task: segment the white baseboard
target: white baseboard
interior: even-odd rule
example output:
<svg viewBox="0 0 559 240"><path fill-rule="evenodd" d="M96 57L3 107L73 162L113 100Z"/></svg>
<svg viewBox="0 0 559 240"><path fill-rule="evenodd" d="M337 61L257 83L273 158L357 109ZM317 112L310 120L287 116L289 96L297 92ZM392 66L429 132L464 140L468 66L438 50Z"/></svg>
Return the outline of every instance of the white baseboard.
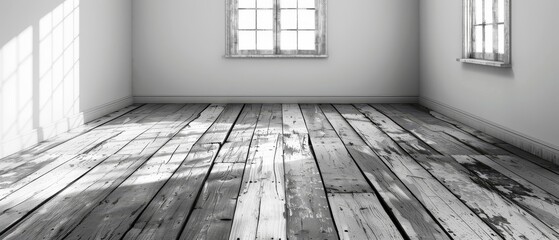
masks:
<svg viewBox="0 0 559 240"><path fill-rule="evenodd" d="M40 142L56 136L57 135L66 132L83 124L101 117L110 113L121 109L133 104L133 98L130 96L110 102L88 110L82 112L82 113L67 117L47 126L41 126L30 131L21 134L13 138L0 143L0 159L10 155L34 146Z"/></svg>
<svg viewBox="0 0 559 240"><path fill-rule="evenodd" d="M415 96L410 97L404 96L385 97L363 96L351 97L353 96L318 96L314 97L296 96L214 96L196 96L192 97L184 96L134 96L134 103L337 103L341 104L346 103L417 103L419 98Z"/></svg>
<svg viewBox="0 0 559 240"><path fill-rule="evenodd" d="M84 122L86 123L104 116L110 113L121 109L131 105L134 103L134 98L131 96L129 96L98 106L90 109L83 112L84 118Z"/></svg>
<svg viewBox="0 0 559 240"><path fill-rule="evenodd" d="M428 98L421 97L419 103L424 106L474 128L480 130L501 140L539 157L559 165L559 146L539 140L485 119L479 117L472 114Z"/></svg>

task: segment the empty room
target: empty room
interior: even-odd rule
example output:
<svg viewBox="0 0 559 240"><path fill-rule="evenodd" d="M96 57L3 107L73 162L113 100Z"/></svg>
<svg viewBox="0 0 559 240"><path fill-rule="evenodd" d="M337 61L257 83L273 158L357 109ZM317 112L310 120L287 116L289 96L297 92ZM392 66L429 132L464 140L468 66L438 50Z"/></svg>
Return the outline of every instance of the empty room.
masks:
<svg viewBox="0 0 559 240"><path fill-rule="evenodd" d="M0 0L0 239L21 240L77 239L230 240L398 240L559 239L559 54L558 1L472 0L9 0Z"/></svg>

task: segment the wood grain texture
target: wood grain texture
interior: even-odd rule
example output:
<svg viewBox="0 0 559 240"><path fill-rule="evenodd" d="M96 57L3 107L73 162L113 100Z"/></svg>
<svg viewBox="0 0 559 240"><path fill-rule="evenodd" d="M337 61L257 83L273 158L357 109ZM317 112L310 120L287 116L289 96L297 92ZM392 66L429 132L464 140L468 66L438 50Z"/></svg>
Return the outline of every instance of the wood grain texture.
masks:
<svg viewBox="0 0 559 240"><path fill-rule="evenodd" d="M98 165L86 175L82 177L42 206L15 226L4 233L0 238L9 239L35 239L44 237L52 239L61 239L73 229L84 216L141 166L160 147L169 139L169 130L183 123L185 119L180 119L180 112L185 109L181 105L161 108L161 112L147 118L142 133L131 141L117 153L113 155ZM133 151L137 154L131 155L126 153Z"/></svg>
<svg viewBox="0 0 559 240"><path fill-rule="evenodd" d="M318 105L302 105L301 107L305 121L307 125L315 155L327 189L329 202L331 206L340 238L345 239L398 239L402 237L398 229L382 205L374 191L365 178L326 117ZM357 220L353 214L359 214ZM349 231L350 235L343 235Z"/></svg>
<svg viewBox="0 0 559 240"><path fill-rule="evenodd" d="M349 106L345 108L336 108L367 144L370 148L374 150L380 157L391 169L417 198L432 214L451 237L459 239L492 239L499 238L499 235L477 216L443 185L411 157L395 142L385 133L378 128L372 122L357 109Z"/></svg>
<svg viewBox="0 0 559 240"><path fill-rule="evenodd" d="M231 229L236 205L245 166L245 163L215 163L192 212L185 227L180 239L186 240L195 239L204 239L211 240L228 239Z"/></svg>
<svg viewBox="0 0 559 240"><path fill-rule="evenodd" d="M338 239L338 235L331 215L330 210L321 176L315 159L309 144L308 132L300 109L297 104L283 104L283 133L285 170L287 209L287 235L288 239Z"/></svg>
<svg viewBox="0 0 559 240"><path fill-rule="evenodd" d="M488 224L498 231L499 234L506 239L555 239L559 238L559 233L556 232L512 201L501 196L489 185L481 184L484 181L470 172L451 157L445 156L435 156L431 157L425 156L416 156L417 161L429 171L446 186Z"/></svg>
<svg viewBox="0 0 559 240"><path fill-rule="evenodd" d="M193 147L188 151L178 151L187 154L181 156L181 164L148 205L132 225L131 229L125 234L125 239L175 239L179 237L203 184L207 177L222 143L226 139L228 134L241 110L241 105L233 105L227 106L220 104L210 106L208 114L202 117L200 122L192 127L193 132L187 132L183 135L189 141L178 141Z"/></svg>
<svg viewBox="0 0 559 240"><path fill-rule="evenodd" d="M389 208L402 227L409 239L450 239L445 232L432 217L429 212L406 187L382 160L374 153L336 110L332 105L320 105L321 108L344 143L346 147L367 178L372 184L378 192L382 199ZM347 106L341 105L336 105L336 107L343 108Z"/></svg>
<svg viewBox="0 0 559 240"><path fill-rule="evenodd" d="M289 239L559 239L559 193L557 168L487 135L414 105L322 105L272 104L263 105L221 104L148 104L121 115L100 119L98 124L60 143L40 145L0 163L0 211L0 239Z"/></svg>
<svg viewBox="0 0 559 240"><path fill-rule="evenodd" d="M362 174L345 147L345 146L324 115L318 105L301 105L302 112L308 129L313 149L328 193L372 193L373 190Z"/></svg>
<svg viewBox="0 0 559 240"><path fill-rule="evenodd" d="M183 128L180 132L173 137L169 142L162 147L143 165L129 177L97 206L84 218L80 221L79 225L66 237L70 239L120 239L133 223L143 209L151 200L157 192L166 181L177 169L184 159L185 155L179 151L191 146L181 146L181 135L195 135L191 128ZM205 104L191 105L187 110L182 113L180 118L185 119L185 123L190 126L205 121L213 123L219 114L216 114L210 117L206 117L208 112L200 113L206 108ZM202 132L208 128L199 131Z"/></svg>
<svg viewBox="0 0 559 240"><path fill-rule="evenodd" d="M227 140L224 144L216 160L216 163L245 163L247 158L249 148L256 128L257 122L262 106L261 104L247 104L241 114L237 123L236 123Z"/></svg>
<svg viewBox="0 0 559 240"><path fill-rule="evenodd" d="M475 156L452 156L455 160L471 172L477 176L477 182L481 185L488 187L511 200L542 221L557 232L559 232L559 199L529 182L519 176L514 174L501 166L494 161L483 155ZM502 174L503 172L508 174Z"/></svg>
<svg viewBox="0 0 559 240"><path fill-rule="evenodd" d="M282 116L281 105L277 104L267 104L263 106L249 152L249 157L246 164L243 180L233 221L233 225L229 239L233 240L242 239L286 239L286 224L285 193L284 172L282 130Z"/></svg>
<svg viewBox="0 0 559 240"><path fill-rule="evenodd" d="M428 170L466 204L472 209L487 223L499 232L505 239L516 239L520 238L535 239L553 239L556 233L554 231L530 214L532 211L527 212L514 201L501 195L499 191L493 187L494 184L500 184L493 179L489 179L486 175L480 176L473 173L450 157L436 156L427 156L421 152L412 151L407 151L414 156L422 166ZM445 139L442 132L433 132L429 134L417 134L416 132L427 132L426 124L420 124L413 121L407 121L403 126L408 130L415 133L417 137L437 148L440 153L450 155L454 152L453 150L447 151L442 144L438 144ZM383 124L396 124L387 118L383 118ZM487 171L494 176L501 176L495 171ZM365 106L361 108L374 112L375 111ZM401 116L392 116L393 119L401 118ZM507 178L502 175L500 179ZM508 183L514 183L513 180Z"/></svg>
<svg viewBox="0 0 559 240"><path fill-rule="evenodd" d="M430 131L425 127L425 123L420 121L414 121L420 116L431 119L432 122L437 120L426 114L416 110L414 115L405 112L409 111L413 112L410 107L400 107L404 105L395 105L394 109L400 113L389 117L393 120L435 149L440 152L447 155L474 155L485 154L494 161L513 173L503 172L510 177L514 177L514 174L518 175L554 195L555 197L559 197L559 175L534 163L524 160L517 156L497 147L471 136L464 137L464 133L457 135L456 130L452 135L448 134L451 131L443 132L438 132ZM388 107L384 105L375 105L380 111L385 112Z"/></svg>
<svg viewBox="0 0 559 240"><path fill-rule="evenodd" d="M0 201L0 232L4 231L12 225L22 219L28 213L56 194L74 181L82 176L93 168L107 159L108 155L99 155L87 154L83 155L73 154L59 154L48 163L44 162L43 166L31 173L28 172L28 168L23 167L22 172L30 174L29 175L14 182L6 188L2 190L3 197ZM124 125L116 125L112 131L106 131L98 129L75 138L65 143L64 145L74 145L74 142L85 144L80 149L88 149L104 143L127 130L133 130ZM55 149L66 148L61 145L49 150L38 158L34 158L30 161L34 163L44 157L50 158L54 155L47 154L51 152L56 153ZM123 148L116 148L110 153L115 153ZM138 118L134 120L140 121L148 115L144 114L142 118ZM22 174L14 174L19 177ZM113 121L118 122L118 119Z"/></svg>
<svg viewBox="0 0 559 240"><path fill-rule="evenodd" d="M36 147L0 161L0 199L5 197L11 193L70 160L78 155L86 152L97 145L102 143L115 135L98 129L104 124L114 127L110 132L118 132L120 126L115 126L114 122L118 121L125 118L123 114L127 113L131 114L139 110L136 106L121 110L81 127L42 143ZM73 152L63 151L61 149L69 149L65 146L72 146ZM140 108L147 108L152 106L145 106ZM148 114L145 114L141 117L145 118Z"/></svg>
<svg viewBox="0 0 559 240"><path fill-rule="evenodd" d="M398 231L378 201L378 198L372 193L329 193L328 198L332 206L332 211L337 223L338 231L340 234L340 239L348 240L355 239L381 240L388 239L404 239Z"/></svg>

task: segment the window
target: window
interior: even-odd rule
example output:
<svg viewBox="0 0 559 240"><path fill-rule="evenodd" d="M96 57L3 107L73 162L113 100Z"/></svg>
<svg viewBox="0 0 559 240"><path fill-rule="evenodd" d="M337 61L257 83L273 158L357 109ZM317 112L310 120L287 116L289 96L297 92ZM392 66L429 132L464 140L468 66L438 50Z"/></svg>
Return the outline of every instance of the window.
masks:
<svg viewBox="0 0 559 240"><path fill-rule="evenodd" d="M326 57L326 0L228 0L227 20L227 57Z"/></svg>
<svg viewBox="0 0 559 240"><path fill-rule="evenodd" d="M462 62L474 63L502 67L510 67L511 60L510 39L510 0L464 0L464 46Z"/></svg>

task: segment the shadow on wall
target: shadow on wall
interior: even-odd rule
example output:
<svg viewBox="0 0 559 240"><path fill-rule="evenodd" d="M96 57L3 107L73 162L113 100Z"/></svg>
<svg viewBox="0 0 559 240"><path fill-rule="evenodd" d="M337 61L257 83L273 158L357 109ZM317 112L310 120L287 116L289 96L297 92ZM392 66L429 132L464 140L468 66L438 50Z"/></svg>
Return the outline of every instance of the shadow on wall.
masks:
<svg viewBox="0 0 559 240"><path fill-rule="evenodd" d="M80 29L79 0L66 0L61 3L9 41L1 46L0 51L0 158L4 157L33 145L40 141L66 131L83 123L83 117L80 111L80 83L79 64L80 54L79 33Z"/></svg>

